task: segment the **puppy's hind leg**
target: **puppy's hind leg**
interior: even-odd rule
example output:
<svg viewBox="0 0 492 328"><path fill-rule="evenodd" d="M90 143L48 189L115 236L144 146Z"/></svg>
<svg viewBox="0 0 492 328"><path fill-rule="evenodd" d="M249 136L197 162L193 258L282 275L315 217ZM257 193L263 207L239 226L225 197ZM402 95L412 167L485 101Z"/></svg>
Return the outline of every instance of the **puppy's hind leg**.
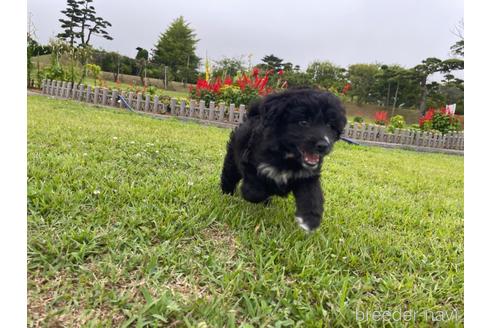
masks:
<svg viewBox="0 0 492 328"><path fill-rule="evenodd" d="M264 188L261 183L253 177L249 177L249 179L247 174L243 181L241 188L242 195L244 199L250 202L255 203L261 203L268 204L270 195Z"/></svg>
<svg viewBox="0 0 492 328"><path fill-rule="evenodd" d="M221 188L223 193L229 194L233 194L236 186L241 178L240 174L234 159L234 154L231 140L227 147L227 152L224 161L223 168L221 176Z"/></svg>

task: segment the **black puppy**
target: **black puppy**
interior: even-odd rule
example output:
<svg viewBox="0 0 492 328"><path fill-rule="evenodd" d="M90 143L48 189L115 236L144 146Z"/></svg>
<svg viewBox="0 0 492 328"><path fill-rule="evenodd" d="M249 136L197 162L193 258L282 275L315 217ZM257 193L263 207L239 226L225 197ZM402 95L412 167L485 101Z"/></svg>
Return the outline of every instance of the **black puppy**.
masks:
<svg viewBox="0 0 492 328"><path fill-rule="evenodd" d="M334 144L340 137L346 124L345 110L339 100L333 94L310 89L292 89L279 93L270 95L252 105L248 111L247 118L231 135L227 147L221 179L221 188L224 193L232 194L239 181L243 179L241 190L243 198L254 203L265 202L273 195L285 196L293 190L296 201L296 221L305 231L311 231L319 227L323 214L323 195L319 179L324 156L330 152Z"/></svg>

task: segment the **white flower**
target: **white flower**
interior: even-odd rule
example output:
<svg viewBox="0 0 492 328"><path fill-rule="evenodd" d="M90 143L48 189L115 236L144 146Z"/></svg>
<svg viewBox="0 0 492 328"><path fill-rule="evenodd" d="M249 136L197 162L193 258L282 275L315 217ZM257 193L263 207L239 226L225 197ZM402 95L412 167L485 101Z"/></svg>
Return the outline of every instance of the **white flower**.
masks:
<svg viewBox="0 0 492 328"><path fill-rule="evenodd" d="M113 136L113 140L117 140L119 138L115 136L114 138Z"/></svg>
<svg viewBox="0 0 492 328"><path fill-rule="evenodd" d="M130 144L135 144L135 141L130 141Z"/></svg>
<svg viewBox="0 0 492 328"><path fill-rule="evenodd" d="M195 185L194 184L192 181L188 181L188 185L191 186Z"/></svg>
<svg viewBox="0 0 492 328"><path fill-rule="evenodd" d="M100 194L100 190L94 190L93 193L95 195L99 195Z"/></svg>
<svg viewBox="0 0 492 328"><path fill-rule="evenodd" d="M87 153L83 153L83 156L87 156L88 154Z"/></svg>

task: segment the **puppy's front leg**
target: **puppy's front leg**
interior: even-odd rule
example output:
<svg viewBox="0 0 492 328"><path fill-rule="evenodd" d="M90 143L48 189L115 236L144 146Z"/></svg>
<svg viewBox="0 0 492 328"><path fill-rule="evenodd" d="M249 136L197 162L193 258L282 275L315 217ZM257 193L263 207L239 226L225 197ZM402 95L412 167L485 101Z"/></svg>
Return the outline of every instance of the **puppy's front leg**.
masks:
<svg viewBox="0 0 492 328"><path fill-rule="evenodd" d="M320 225L323 214L323 206L324 200L320 182L318 177L314 177L312 178L299 181L294 187L293 191L296 201L296 220L301 228L309 232L314 230Z"/></svg>

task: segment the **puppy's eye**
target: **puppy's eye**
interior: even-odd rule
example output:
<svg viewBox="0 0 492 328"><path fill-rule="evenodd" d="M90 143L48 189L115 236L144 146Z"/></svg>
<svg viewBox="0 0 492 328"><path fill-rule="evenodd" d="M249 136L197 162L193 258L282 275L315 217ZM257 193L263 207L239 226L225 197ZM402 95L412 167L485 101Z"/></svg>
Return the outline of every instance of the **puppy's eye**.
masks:
<svg viewBox="0 0 492 328"><path fill-rule="evenodd" d="M299 121L299 125L302 127L307 127L309 126L309 122L307 121Z"/></svg>

